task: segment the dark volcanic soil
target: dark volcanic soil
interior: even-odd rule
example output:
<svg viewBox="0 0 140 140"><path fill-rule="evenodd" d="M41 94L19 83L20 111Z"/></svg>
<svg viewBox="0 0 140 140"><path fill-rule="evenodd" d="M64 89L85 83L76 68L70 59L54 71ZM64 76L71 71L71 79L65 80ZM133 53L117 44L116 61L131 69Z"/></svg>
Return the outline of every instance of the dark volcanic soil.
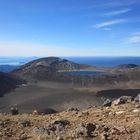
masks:
<svg viewBox="0 0 140 140"><path fill-rule="evenodd" d="M118 86L112 87L114 86L110 86L98 87L96 86L88 88L82 88L74 87L70 84L59 83L53 82L40 82L42 81L35 83L29 83L20 87L16 89L10 93L5 95L5 96L0 98L0 112L8 112L10 108L16 104L19 109L20 113L30 113L34 110L38 110L53 109L57 111L62 111L67 110L67 109L72 107L76 107L80 109L84 109L88 108L92 106L97 106L102 104L106 97L107 98L114 99L119 97L122 96L131 96L135 97L139 92L140 94L140 89L138 89L138 85L134 88L133 89L129 89L130 85L122 87Z"/></svg>
<svg viewBox="0 0 140 140"><path fill-rule="evenodd" d="M109 90L104 90L100 91L97 93L98 97L103 97L113 99L119 98L121 96L132 96L134 98L140 93L140 89L111 89Z"/></svg>
<svg viewBox="0 0 140 140"><path fill-rule="evenodd" d="M52 82L40 82L38 83L31 83L25 86L23 86L10 93L5 95L4 97L0 98L0 111L3 112L8 111L10 107L16 104L17 104L18 108L19 108L20 112L31 112L35 109L42 109L51 108L56 110L59 111L65 110L71 107L77 107L80 109L87 108L91 106L98 105L99 105L103 102L93 93L94 92L90 93L86 91L79 91L75 89L72 88L71 85L65 84L56 83Z"/></svg>

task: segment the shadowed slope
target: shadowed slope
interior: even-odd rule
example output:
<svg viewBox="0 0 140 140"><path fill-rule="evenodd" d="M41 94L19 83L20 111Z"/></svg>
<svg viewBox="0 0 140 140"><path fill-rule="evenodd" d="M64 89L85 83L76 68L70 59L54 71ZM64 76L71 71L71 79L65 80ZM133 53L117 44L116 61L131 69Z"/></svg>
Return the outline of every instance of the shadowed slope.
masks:
<svg viewBox="0 0 140 140"><path fill-rule="evenodd" d="M11 90L16 88L18 84L19 85L22 84L24 81L21 80L16 77L9 74L7 74L0 72L0 96L3 96L5 93L10 91Z"/></svg>

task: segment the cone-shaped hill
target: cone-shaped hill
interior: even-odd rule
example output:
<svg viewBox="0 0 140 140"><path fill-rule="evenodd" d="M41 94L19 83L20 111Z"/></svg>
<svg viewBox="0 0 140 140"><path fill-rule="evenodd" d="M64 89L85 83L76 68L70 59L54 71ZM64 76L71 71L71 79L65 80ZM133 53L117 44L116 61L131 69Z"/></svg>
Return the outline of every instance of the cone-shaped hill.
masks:
<svg viewBox="0 0 140 140"><path fill-rule="evenodd" d="M21 77L22 78L28 79L30 78L33 79L31 78L39 79L43 79L41 78L46 79L44 78L51 79L49 78L53 79L53 77L55 77L58 71L67 71L83 69L88 67L90 66L78 64L68 60L59 58L60 57L47 57L45 58L41 58L30 62L22 66L18 69L13 71L12 73L16 75Z"/></svg>

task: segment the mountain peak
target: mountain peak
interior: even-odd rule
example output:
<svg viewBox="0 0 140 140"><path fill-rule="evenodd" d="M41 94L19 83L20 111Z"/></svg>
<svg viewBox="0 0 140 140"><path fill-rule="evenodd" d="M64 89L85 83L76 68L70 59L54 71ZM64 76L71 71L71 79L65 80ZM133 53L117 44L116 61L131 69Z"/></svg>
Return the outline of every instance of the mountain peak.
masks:
<svg viewBox="0 0 140 140"><path fill-rule="evenodd" d="M34 78L39 76L40 77L47 77L47 78L52 76L53 78L58 71L64 71L77 70L82 69L88 67L88 66L75 63L66 59L64 59L57 57L44 57L46 58L41 58L30 62L22 66L18 69L12 72L15 74L21 77L30 77Z"/></svg>

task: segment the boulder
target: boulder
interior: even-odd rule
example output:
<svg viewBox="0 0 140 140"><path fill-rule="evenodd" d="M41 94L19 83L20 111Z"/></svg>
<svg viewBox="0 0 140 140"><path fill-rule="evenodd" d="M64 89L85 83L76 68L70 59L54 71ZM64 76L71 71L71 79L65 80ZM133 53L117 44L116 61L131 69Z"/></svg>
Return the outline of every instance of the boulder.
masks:
<svg viewBox="0 0 140 140"><path fill-rule="evenodd" d="M58 119L56 120L52 122L51 121L51 125L61 125L65 126L70 124L70 122L68 120Z"/></svg>
<svg viewBox="0 0 140 140"><path fill-rule="evenodd" d="M110 132L113 136L114 135L126 134L127 132L126 128L122 126L113 126L115 127L111 128Z"/></svg>
<svg viewBox="0 0 140 140"><path fill-rule="evenodd" d="M51 134L51 132L53 133L60 134L58 133L63 133L65 130L66 126L70 125L70 122L67 120L60 119L56 120L52 122L48 125L47 129Z"/></svg>
<svg viewBox="0 0 140 140"><path fill-rule="evenodd" d="M91 123L83 124L84 123L80 124L79 124L75 130L75 135L77 138L80 137L93 137L93 133L96 128L96 125Z"/></svg>
<svg viewBox="0 0 140 140"><path fill-rule="evenodd" d="M140 103L140 93L135 97L134 101L138 103Z"/></svg>
<svg viewBox="0 0 140 140"><path fill-rule="evenodd" d="M19 113L19 111L17 107L11 107L10 109L10 113L13 115L18 115Z"/></svg>
<svg viewBox="0 0 140 140"><path fill-rule="evenodd" d="M115 105L124 104L128 102L131 102L132 101L132 97L130 96L121 96L121 97L115 100L114 100L112 104Z"/></svg>
<svg viewBox="0 0 140 140"><path fill-rule="evenodd" d="M103 106L107 107L110 106L111 106L112 102L110 99L106 99L103 104Z"/></svg>
<svg viewBox="0 0 140 140"><path fill-rule="evenodd" d="M69 127L70 123L68 120L58 119L56 120L52 121L54 122L49 123L47 127L44 128L44 127L37 128L37 127L33 129L33 133L37 134L38 135L43 136L45 135L48 139L48 137L50 138L62 140L64 139L61 137L62 135L65 131L68 125Z"/></svg>

